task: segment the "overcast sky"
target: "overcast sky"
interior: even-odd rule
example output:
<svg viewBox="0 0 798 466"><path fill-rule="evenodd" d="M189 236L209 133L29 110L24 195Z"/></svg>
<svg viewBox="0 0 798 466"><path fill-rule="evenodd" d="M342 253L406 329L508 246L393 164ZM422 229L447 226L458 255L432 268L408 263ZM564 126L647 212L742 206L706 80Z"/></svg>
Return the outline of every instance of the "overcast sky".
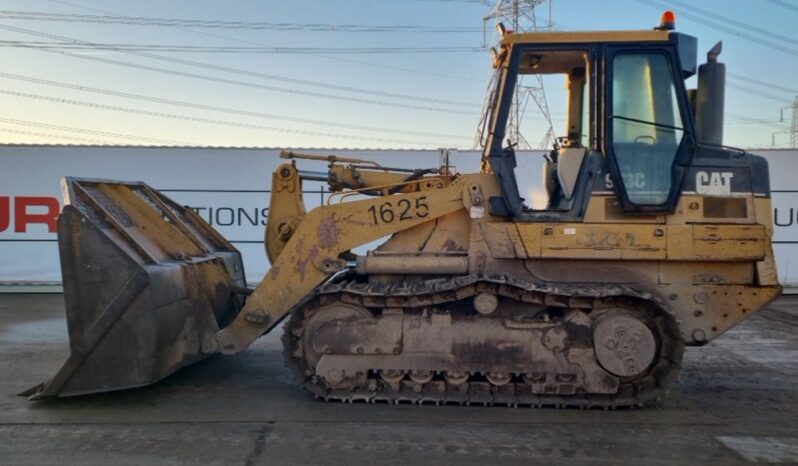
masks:
<svg viewBox="0 0 798 466"><path fill-rule="evenodd" d="M492 25L484 35L483 18L490 7L479 0L3 0L0 14L0 141L26 143L196 144L221 146L326 147L326 148L471 148L489 76L489 54L482 49L484 36L493 41ZM723 61L727 62L730 86L727 91L726 143L744 147L770 147L775 133L785 132L792 112L785 109L785 122L779 122L781 108L791 105L798 87L798 2L793 0L553 0L553 19L556 27L568 30L648 29L658 24L659 15L666 7L677 12L677 30L699 37L699 59L718 40L724 40ZM564 114L560 83L547 82L553 118L559 123ZM537 141L545 129L531 106L525 131L530 141ZM138 47L129 53L80 45L80 41ZM118 15L141 17L135 24L120 24ZM776 146L785 146L789 138L787 134L775 134ZM242 48L259 48L259 53L242 53ZM373 52L375 48L410 49ZM177 50L162 50L163 46L177 46ZM75 39L65 50L61 44Z"/></svg>

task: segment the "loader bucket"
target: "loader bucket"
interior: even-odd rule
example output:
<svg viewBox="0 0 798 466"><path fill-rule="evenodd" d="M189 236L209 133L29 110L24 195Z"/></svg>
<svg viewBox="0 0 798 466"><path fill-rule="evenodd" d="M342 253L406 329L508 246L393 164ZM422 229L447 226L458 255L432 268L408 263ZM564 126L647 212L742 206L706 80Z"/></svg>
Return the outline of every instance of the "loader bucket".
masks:
<svg viewBox="0 0 798 466"><path fill-rule="evenodd" d="M243 305L247 290L240 253L191 209L181 206L143 183L71 178L63 180L65 206L58 221L58 236L71 355L53 379L23 393L33 399L71 396L143 386L154 383L182 367L200 360L217 351L215 333L235 317Z"/></svg>

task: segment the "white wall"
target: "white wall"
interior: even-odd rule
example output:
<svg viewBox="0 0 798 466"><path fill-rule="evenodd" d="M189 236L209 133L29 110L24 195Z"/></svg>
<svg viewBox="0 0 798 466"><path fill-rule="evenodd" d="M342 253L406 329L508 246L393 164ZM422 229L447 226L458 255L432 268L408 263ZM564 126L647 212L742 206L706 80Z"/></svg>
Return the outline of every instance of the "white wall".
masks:
<svg viewBox="0 0 798 466"><path fill-rule="evenodd" d="M788 150L760 149L750 151L766 157L769 162L775 228L773 240L780 280L785 287L798 288L798 150Z"/></svg>
<svg viewBox="0 0 798 466"><path fill-rule="evenodd" d="M60 179L65 176L76 176L137 181L143 181L182 204L192 206L242 252L248 281L257 282L265 274L268 264L263 247L263 237L272 171L282 162L277 149L189 148L5 145L0 145L0 283L60 283L60 273L56 234L44 223L29 223L24 228L16 220L15 204L29 198L39 202L54 198L61 202ZM439 163L439 152L432 150L387 150L383 151L341 150L329 151L308 149L307 152L372 159L388 167L421 168L437 168ZM451 151L450 162L463 172L479 171L479 153L475 151ZM311 210L327 196L320 191L327 187L321 183L305 183L307 207ZM321 171L327 170L324 162L300 161L302 169ZM29 214L47 214L46 207L28 207L24 210ZM10 203L10 209L3 210L4 202ZM3 221L10 216L8 225Z"/></svg>
<svg viewBox="0 0 798 466"><path fill-rule="evenodd" d="M271 173L281 162L278 149L118 147L10 145L0 145L0 283L59 283L60 275L56 236L45 223L30 223L24 232L16 220L15 204L25 197L61 199L60 181L63 176L74 176L143 181L183 204L192 206L242 252L248 281L257 283L268 268L262 241L269 196ZM781 281L787 285L798 286L798 181L798 151L774 150L758 150L770 160L776 226L774 239ZM386 166L409 168L438 167L438 152L427 150L307 150L311 153L358 157L375 160ZM540 207L542 157L540 152L519 152L517 175L521 190L535 207ZM475 151L458 151L451 156L451 162L461 173L479 170L479 153ZM326 195L319 192L325 187L320 183L305 183L307 208L316 207ZM322 162L300 161L302 169L324 171L327 164ZM27 207L26 212L31 215L47 213L45 207ZM10 205L8 216L3 209L5 201Z"/></svg>

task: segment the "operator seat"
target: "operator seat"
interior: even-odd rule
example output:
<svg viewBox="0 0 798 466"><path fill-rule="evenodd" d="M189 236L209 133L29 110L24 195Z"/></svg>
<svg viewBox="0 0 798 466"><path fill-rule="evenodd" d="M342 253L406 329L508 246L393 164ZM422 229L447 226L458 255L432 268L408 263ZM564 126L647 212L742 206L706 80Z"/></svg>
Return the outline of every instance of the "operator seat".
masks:
<svg viewBox="0 0 798 466"><path fill-rule="evenodd" d="M547 210L568 210L576 190L579 176L587 152L586 148L576 145L566 147L559 147L553 155L553 161L547 160L543 168L544 184L548 198Z"/></svg>

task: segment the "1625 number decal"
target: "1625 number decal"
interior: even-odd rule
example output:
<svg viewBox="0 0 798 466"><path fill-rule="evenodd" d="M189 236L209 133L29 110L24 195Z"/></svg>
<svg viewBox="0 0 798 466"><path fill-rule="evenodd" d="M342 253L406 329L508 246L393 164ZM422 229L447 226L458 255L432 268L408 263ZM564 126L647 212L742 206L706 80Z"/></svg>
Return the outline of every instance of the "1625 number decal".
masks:
<svg viewBox="0 0 798 466"><path fill-rule="evenodd" d="M368 211L371 215L373 224L376 225L381 223L386 224L401 221L410 220L414 218L423 218L429 216L429 208L426 195L416 198L414 202L409 199L400 199L394 203L390 201L382 203L379 207L375 206L371 206Z"/></svg>

